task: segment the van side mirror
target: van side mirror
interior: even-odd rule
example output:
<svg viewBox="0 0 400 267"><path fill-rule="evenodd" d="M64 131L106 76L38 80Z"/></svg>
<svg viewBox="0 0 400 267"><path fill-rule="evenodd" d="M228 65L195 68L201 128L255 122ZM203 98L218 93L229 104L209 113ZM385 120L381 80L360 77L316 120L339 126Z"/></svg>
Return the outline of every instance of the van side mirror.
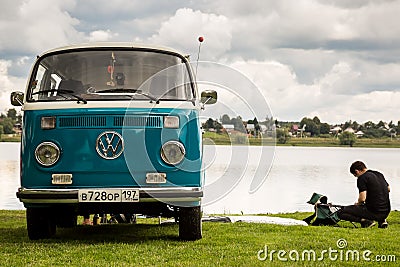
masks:
<svg viewBox="0 0 400 267"><path fill-rule="evenodd" d="M23 105L24 93L20 92L16 91L18 92L12 92L10 98L11 104L14 106L21 106Z"/></svg>
<svg viewBox="0 0 400 267"><path fill-rule="evenodd" d="M206 104L215 104L217 101L217 92L213 90L208 90L201 92L201 103Z"/></svg>

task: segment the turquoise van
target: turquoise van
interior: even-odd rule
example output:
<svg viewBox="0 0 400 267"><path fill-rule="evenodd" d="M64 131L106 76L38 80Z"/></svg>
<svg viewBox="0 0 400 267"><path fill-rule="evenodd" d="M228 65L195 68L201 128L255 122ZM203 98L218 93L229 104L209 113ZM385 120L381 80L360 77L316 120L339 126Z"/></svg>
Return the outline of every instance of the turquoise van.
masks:
<svg viewBox="0 0 400 267"><path fill-rule="evenodd" d="M16 194L26 209L28 237L33 240L52 237L58 227L72 227L77 225L77 216L91 214L140 214L153 216L174 217L179 223L179 237L184 240L196 240L202 238L201 217L201 202L203 194L204 176L202 169L202 138L199 113L205 104L216 103L217 92L210 90L198 94L196 81L188 57L173 49L143 45L137 46L130 43L98 43L64 47L48 51L37 57L31 72L25 93L15 91L11 95L12 105L21 106L24 114L21 147L21 186Z"/></svg>

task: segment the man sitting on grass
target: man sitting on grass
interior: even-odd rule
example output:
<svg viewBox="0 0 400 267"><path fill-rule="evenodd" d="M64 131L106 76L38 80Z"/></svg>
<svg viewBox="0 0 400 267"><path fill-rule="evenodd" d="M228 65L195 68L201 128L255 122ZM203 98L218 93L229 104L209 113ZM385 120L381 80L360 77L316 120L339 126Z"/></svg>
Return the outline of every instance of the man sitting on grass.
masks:
<svg viewBox="0 0 400 267"><path fill-rule="evenodd" d="M378 228L387 228L388 224L386 220L390 212L391 207L389 197L390 187L382 173L378 172L379 171L368 170L365 164L360 161L356 161L350 166L350 171L357 179L357 185L359 192L359 196L355 205L346 206L337 212L340 219L353 222L360 222L362 227L366 228L374 226L376 220L378 223Z"/></svg>

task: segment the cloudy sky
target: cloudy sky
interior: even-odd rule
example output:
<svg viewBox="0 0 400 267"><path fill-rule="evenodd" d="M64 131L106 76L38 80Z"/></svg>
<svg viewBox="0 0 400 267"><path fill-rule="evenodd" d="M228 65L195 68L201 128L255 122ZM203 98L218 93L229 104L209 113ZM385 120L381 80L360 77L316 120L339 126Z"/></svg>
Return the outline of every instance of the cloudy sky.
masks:
<svg viewBox="0 0 400 267"><path fill-rule="evenodd" d="M239 71L254 83L268 102L274 116L280 120L298 121L305 117L317 116L324 122L336 123L351 120L360 122L385 120L397 123L400 119L400 48L400 0L255 0L251 1L209 0L192 1L176 0L163 1L155 0L16 0L2 0L0 6L0 112L10 108L9 97L11 91L24 90L28 73L36 55L51 48L76 43L99 41L127 41L156 44L172 47L192 55L192 59L196 59L198 46L197 36L205 36L201 49L201 59L220 63ZM221 100L225 106L234 105L234 100ZM239 92L247 88L235 88Z"/></svg>

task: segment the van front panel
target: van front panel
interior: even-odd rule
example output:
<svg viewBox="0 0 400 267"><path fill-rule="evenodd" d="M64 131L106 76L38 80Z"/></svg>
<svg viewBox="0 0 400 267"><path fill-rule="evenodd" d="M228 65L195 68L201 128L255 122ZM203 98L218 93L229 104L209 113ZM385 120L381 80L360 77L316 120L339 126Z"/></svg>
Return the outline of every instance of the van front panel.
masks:
<svg viewBox="0 0 400 267"><path fill-rule="evenodd" d="M26 110L24 116L24 129L22 145L22 175L21 183L22 187L31 189L48 188L61 188L65 189L82 188L157 187L179 186L196 187L202 187L200 124L198 118L198 110L194 109L160 108L147 109L143 108L78 108L68 109ZM167 163L161 158L161 147L170 140L177 141L183 144L186 154L184 160L175 166ZM37 161L35 153L37 147L44 142L54 143L60 150L59 160L53 166L44 166ZM73 183L69 185L52 185L52 174L71 174ZM146 182L146 173L166 173L166 183L150 184ZM164 121L167 116L179 117L179 128L165 128ZM106 157L102 154L109 144L112 149L120 150L123 145L123 152L116 158ZM54 118L55 127L51 129L42 129L42 118ZM120 138L124 141L118 145L116 141L107 144L113 138Z"/></svg>

